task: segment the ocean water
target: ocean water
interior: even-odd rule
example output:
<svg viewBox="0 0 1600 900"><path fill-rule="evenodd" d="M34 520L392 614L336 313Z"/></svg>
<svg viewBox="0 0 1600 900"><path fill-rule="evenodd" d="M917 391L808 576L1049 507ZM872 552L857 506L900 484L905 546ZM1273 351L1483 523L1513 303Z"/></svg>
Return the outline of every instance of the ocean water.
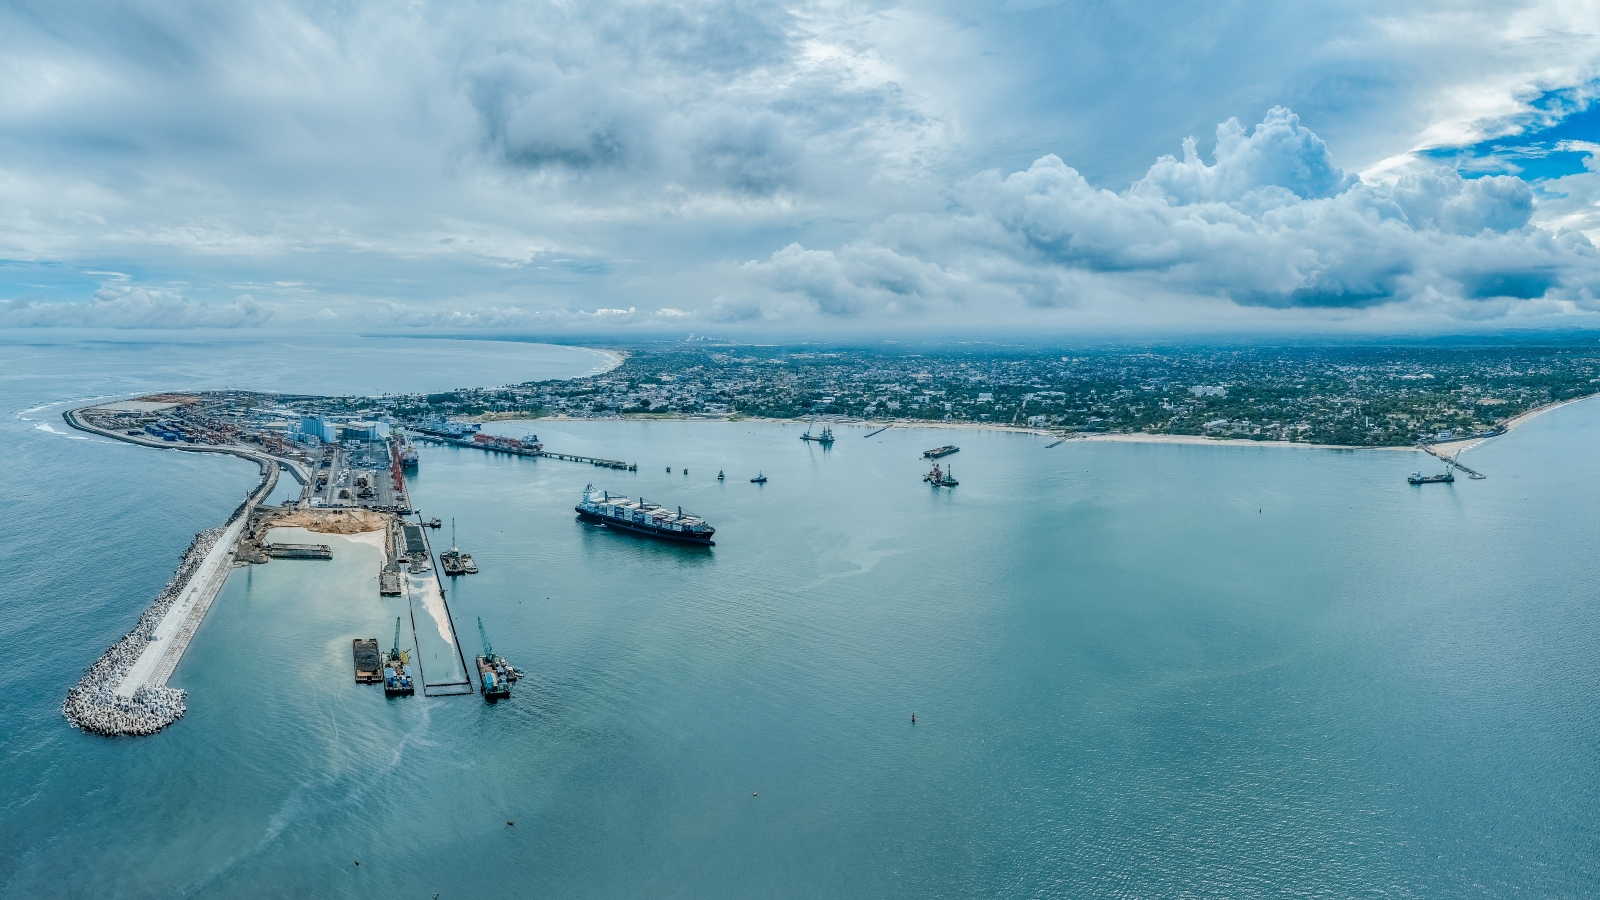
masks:
<svg viewBox="0 0 1600 900"><path fill-rule="evenodd" d="M0 537L0 680L0 895L35 897L559 896L564 897L1585 897L1600 893L1600 631L1595 564L1600 401L1566 406L1468 454L1490 479L1414 489L1403 482L1420 460L1405 452L1070 443L1000 432L842 428L831 451L797 440L801 426L687 422L495 423L501 434L537 433L550 449L638 461L638 473L425 445L411 496L477 560L482 574L453 580L450 604L470 657L480 617L495 649L529 672L509 700L490 706L477 697L391 699L350 681L350 638L390 639L401 602L376 595L377 549L329 536L337 558L236 569L173 680L190 691L188 716L156 738L105 740L70 730L56 708L85 665L135 621L195 530L217 524L255 479L246 463L84 441L38 429L27 410L48 403L184 375L45 350L55 375L43 381L0 371L7 459ZM673 547L578 523L571 508L587 483L703 514L719 529L715 548ZM955 490L923 485L921 449L955 442ZM485 367L481 384L513 380Z"/></svg>

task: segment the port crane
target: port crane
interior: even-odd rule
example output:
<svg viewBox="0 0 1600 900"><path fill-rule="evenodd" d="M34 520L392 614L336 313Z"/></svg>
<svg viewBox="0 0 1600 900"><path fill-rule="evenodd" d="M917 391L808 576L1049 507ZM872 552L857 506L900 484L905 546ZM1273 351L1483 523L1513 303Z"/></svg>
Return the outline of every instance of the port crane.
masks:
<svg viewBox="0 0 1600 900"><path fill-rule="evenodd" d="M1447 466L1466 472L1472 480L1484 480L1486 476L1463 464L1458 461L1460 451L1451 456L1444 455L1425 442L1419 442L1417 446L1425 452L1445 462Z"/></svg>

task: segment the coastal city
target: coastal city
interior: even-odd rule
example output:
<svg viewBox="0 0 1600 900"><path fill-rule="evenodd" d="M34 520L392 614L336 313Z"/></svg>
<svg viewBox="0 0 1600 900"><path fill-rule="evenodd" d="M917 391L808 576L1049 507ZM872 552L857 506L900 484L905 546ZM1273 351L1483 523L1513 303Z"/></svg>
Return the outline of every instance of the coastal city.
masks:
<svg viewBox="0 0 1600 900"><path fill-rule="evenodd" d="M1352 446L1406 446L1421 440L1443 441L1492 434L1509 419L1536 407L1594 393L1600 381L1600 349L1574 346L1433 348L1383 345L1345 348L1136 348L1078 351L977 348L918 353L897 349L817 349L686 343L628 348L622 365L599 376L485 389L366 399L281 398L289 406L335 415L388 414L403 422L448 418L604 418L664 416L970 423L1088 434L1163 434Z"/></svg>

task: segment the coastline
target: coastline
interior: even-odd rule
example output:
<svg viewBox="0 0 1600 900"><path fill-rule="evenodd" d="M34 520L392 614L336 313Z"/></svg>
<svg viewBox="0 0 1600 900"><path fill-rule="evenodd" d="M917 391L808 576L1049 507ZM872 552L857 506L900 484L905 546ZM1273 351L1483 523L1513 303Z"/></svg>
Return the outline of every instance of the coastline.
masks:
<svg viewBox="0 0 1600 900"><path fill-rule="evenodd" d="M1257 440L1157 433L1103 433L1059 432L1041 428L1000 423L876 420L845 417L821 417L816 420L828 424L851 425L873 428L940 430L980 430L1003 431L1074 442L1079 441L1111 443L1147 443L1207 446L1308 448L1312 449L1423 452L1413 445L1345 445L1276 440ZM550 421L568 422L619 421L751 422L762 424L804 424L809 420L800 418L778 418L730 414L644 413L599 417L560 414L533 417L509 414L494 414L466 419L479 422ZM1504 434L1549 411L1600 396L1595 393L1530 409L1506 421L1499 434L1430 444L1434 448L1450 454L1471 449Z"/></svg>

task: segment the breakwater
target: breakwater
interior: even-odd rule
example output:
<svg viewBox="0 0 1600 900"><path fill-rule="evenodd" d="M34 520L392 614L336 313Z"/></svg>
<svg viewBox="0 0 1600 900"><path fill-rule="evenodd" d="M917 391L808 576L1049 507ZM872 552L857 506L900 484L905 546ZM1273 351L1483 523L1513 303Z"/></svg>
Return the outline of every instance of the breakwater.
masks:
<svg viewBox="0 0 1600 900"><path fill-rule="evenodd" d="M129 632L92 664L62 703L62 715L77 729L108 736L154 734L184 716L186 692L166 685L232 565L236 546L252 509L270 495L277 483L280 469L275 461L260 460L262 467L262 482L222 525L199 533L184 554L175 574Z"/></svg>

